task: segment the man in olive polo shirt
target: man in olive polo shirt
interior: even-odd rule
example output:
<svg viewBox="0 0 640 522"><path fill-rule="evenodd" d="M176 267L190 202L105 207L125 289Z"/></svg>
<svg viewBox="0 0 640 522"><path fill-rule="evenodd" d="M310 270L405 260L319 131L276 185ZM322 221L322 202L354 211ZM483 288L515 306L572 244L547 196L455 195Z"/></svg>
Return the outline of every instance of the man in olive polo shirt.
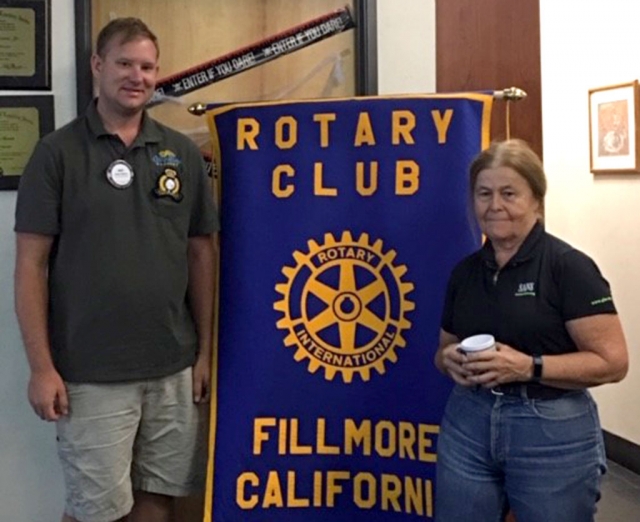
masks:
<svg viewBox="0 0 640 522"><path fill-rule="evenodd" d="M213 303L214 233L218 227L209 184L198 149L188 138L151 119L143 109L156 88L158 48L156 37L140 19L114 19L100 33L91 66L100 94L84 115L39 141L22 176L16 211L17 252L16 267L16 309L31 370L29 400L36 413L45 420L56 421L59 454L68 491L63 521L102 522L121 520L162 522L170 520L172 497L187 495L202 487L205 465L206 402L209 394Z"/></svg>

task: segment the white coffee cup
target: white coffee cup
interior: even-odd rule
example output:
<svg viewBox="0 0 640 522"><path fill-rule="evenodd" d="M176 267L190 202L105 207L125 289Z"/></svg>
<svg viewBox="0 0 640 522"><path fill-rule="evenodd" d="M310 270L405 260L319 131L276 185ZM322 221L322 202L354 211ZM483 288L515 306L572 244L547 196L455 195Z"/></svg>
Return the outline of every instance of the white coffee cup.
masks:
<svg viewBox="0 0 640 522"><path fill-rule="evenodd" d="M489 334L480 334L463 339L459 346L459 350L465 353L475 353L487 350L494 350L496 349L494 337Z"/></svg>

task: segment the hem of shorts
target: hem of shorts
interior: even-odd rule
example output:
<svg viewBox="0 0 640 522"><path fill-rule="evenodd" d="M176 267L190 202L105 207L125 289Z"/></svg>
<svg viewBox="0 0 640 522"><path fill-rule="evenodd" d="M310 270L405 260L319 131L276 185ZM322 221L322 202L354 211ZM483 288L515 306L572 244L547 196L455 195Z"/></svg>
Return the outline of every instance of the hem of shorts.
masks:
<svg viewBox="0 0 640 522"><path fill-rule="evenodd" d="M64 511L67 516L71 517L80 522L112 522L120 519L130 514L133 508L133 500L129 500L122 508L109 510L109 515L102 514L85 516L80 509L77 509L66 505Z"/></svg>
<svg viewBox="0 0 640 522"><path fill-rule="evenodd" d="M204 488L199 485L194 483L184 486L173 484L169 484L159 479L155 479L143 479L133 480L133 489L136 490L145 492L173 497L185 497L202 492Z"/></svg>

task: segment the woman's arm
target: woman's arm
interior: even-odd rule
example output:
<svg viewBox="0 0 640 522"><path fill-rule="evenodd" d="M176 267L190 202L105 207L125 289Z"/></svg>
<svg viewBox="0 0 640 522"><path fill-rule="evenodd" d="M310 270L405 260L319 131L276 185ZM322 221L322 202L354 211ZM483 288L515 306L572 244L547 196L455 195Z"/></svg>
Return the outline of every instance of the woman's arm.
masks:
<svg viewBox="0 0 640 522"><path fill-rule="evenodd" d="M571 320L566 323L567 330L578 348L578 352L553 356L543 356L543 367L542 382L552 386L571 389L589 387L622 380L628 372L628 353L624 335L618 315L614 314L600 314Z"/></svg>
<svg viewBox="0 0 640 522"><path fill-rule="evenodd" d="M558 355L543 355L542 384L567 389L580 389L619 381L626 375L628 368L628 357L626 343L619 319L616 314L599 314L576 319L566 322L567 329L579 351ZM497 385L517 381L526 381L531 379L533 372L533 361L532 357L501 343L497 343L498 350L468 355L462 369L472 374L468 379L476 384L491 388Z"/></svg>

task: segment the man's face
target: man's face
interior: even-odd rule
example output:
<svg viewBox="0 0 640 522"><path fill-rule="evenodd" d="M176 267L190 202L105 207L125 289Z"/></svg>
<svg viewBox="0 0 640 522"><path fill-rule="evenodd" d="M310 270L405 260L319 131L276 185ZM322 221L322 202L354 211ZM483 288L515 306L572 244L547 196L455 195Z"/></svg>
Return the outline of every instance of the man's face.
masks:
<svg viewBox="0 0 640 522"><path fill-rule="evenodd" d="M158 73L157 50L153 42L146 38L138 38L122 44L120 37L116 36L107 46L103 57L93 54L91 63L93 75L96 79L99 92L99 104L105 110L114 112L121 116L130 116L142 111L154 92Z"/></svg>

